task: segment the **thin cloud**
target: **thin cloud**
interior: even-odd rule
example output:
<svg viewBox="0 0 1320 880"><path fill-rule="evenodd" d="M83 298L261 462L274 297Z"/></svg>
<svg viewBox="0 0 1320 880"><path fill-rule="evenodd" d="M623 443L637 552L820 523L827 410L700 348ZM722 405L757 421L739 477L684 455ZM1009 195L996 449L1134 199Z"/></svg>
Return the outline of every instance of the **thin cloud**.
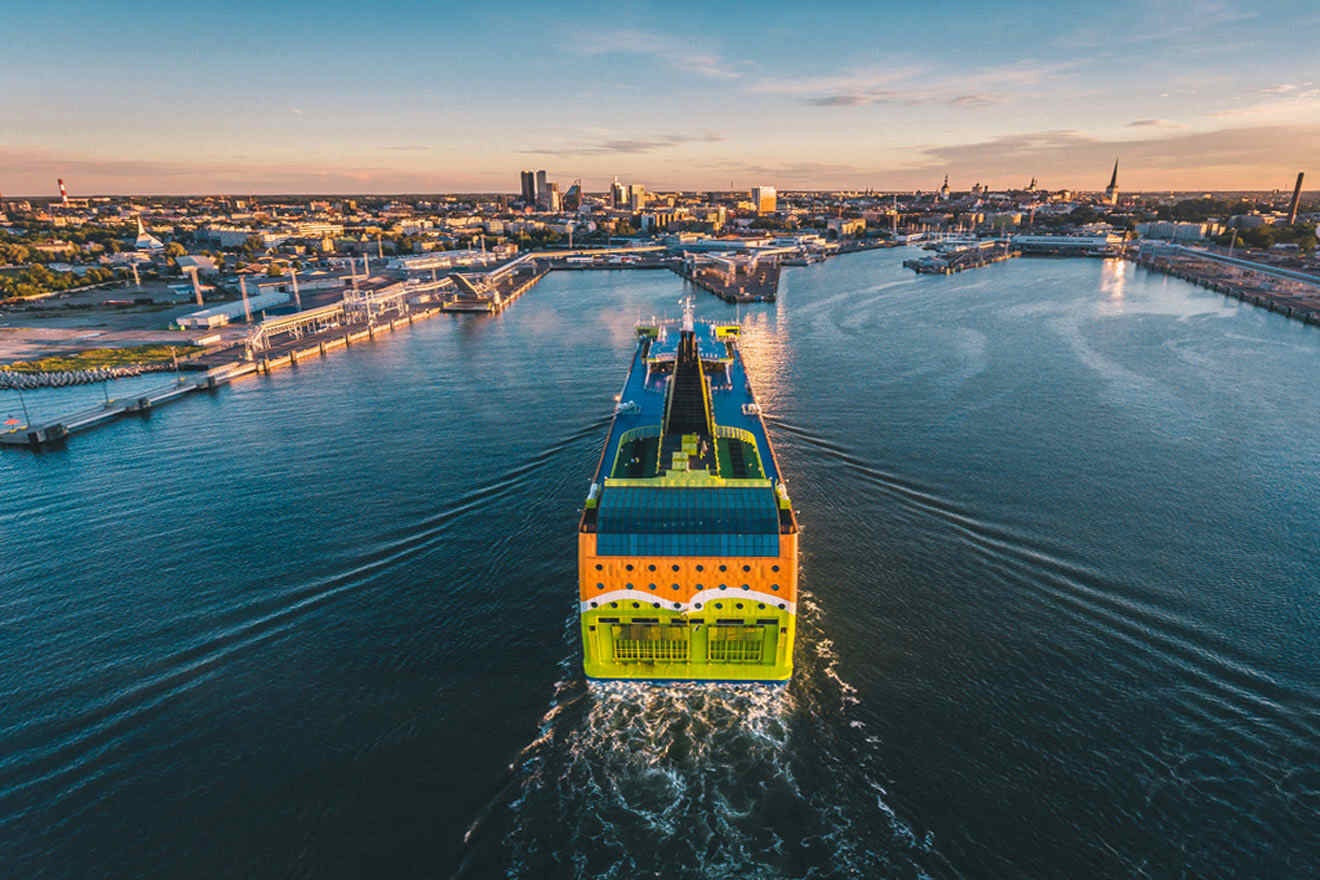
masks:
<svg viewBox="0 0 1320 880"><path fill-rule="evenodd" d="M1124 175L1140 174L1148 181L1153 177L1197 186L1193 181L1236 175L1240 181L1268 179L1280 167L1291 167L1307 161L1310 145L1320 140L1320 125L1240 127L1201 132L1182 132L1129 140L1095 137L1073 130L1053 130L1007 135L972 143L921 147L922 164L913 167L925 169L962 168L982 179L1012 178L1026 173L1061 180L1060 185L1089 184L1096 190L1103 187L1115 156L1121 157L1120 184Z"/></svg>
<svg viewBox="0 0 1320 880"><path fill-rule="evenodd" d="M575 52L591 56L615 54L641 55L654 58L677 70L696 74L708 78L729 80L741 78L742 74L734 65L714 52L695 48L690 41L655 32L649 32L633 29L618 29L585 35L576 33L571 44Z"/></svg>
<svg viewBox="0 0 1320 880"><path fill-rule="evenodd" d="M960 107L972 109L986 107L1000 102L996 96L983 94L969 94L958 96L949 100L949 104Z"/></svg>
<svg viewBox="0 0 1320 880"><path fill-rule="evenodd" d="M857 107L881 104L904 106L943 105L965 110L978 109L1006 102L1014 97L1036 92L1034 87L1049 78L1060 78L1076 67L1076 62L1045 64L1027 59L1011 64L981 69L955 75L935 73L925 67L904 67L855 70L832 76L800 78L773 78L749 85L749 91L800 97L805 105L819 107Z"/></svg>
<svg viewBox="0 0 1320 880"><path fill-rule="evenodd" d="M1180 124L1165 119L1154 118L1150 119L1140 119L1127 123L1127 127L1132 128L1180 128Z"/></svg>
<svg viewBox="0 0 1320 880"><path fill-rule="evenodd" d="M681 134L665 134L642 138L606 139L592 143L567 146L527 149L518 152L529 154L561 156L561 157L621 154L638 154L649 153L693 143L712 143L724 140L723 136L714 132L705 132L697 135Z"/></svg>
<svg viewBox="0 0 1320 880"><path fill-rule="evenodd" d="M432 149L431 145L388 145L379 147L384 150L397 151L427 151Z"/></svg>

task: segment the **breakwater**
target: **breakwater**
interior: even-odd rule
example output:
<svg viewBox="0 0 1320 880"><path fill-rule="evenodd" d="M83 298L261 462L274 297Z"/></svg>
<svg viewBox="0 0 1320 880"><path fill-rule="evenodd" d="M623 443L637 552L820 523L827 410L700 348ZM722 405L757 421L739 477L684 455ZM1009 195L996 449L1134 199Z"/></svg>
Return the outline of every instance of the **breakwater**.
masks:
<svg viewBox="0 0 1320 880"><path fill-rule="evenodd" d="M0 369L0 389L30 390L40 388L64 387L101 382L141 375L146 373L171 371L175 367L170 363L159 363L58 371L24 372Z"/></svg>

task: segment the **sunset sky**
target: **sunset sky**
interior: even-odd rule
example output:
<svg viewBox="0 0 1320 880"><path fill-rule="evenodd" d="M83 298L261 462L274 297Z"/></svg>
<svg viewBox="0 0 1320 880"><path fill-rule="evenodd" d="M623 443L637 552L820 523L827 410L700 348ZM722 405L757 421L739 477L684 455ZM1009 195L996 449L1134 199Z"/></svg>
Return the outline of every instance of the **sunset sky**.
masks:
<svg viewBox="0 0 1320 880"><path fill-rule="evenodd" d="M0 193L47 196L63 176L74 196L98 193L516 191L520 168L545 168L564 188L580 177L588 190L603 190L612 175L656 189L746 188L759 183L792 188L934 189L947 173L954 188L1021 186L1034 175L1047 188L1102 189L1117 155L1123 189L1284 189L1320 155L1320 9L1314 2L1230 3L1211 2L1023 3L616 3L607 5L293 2L289 3L65 2L9 4L6 48L0 73Z"/></svg>

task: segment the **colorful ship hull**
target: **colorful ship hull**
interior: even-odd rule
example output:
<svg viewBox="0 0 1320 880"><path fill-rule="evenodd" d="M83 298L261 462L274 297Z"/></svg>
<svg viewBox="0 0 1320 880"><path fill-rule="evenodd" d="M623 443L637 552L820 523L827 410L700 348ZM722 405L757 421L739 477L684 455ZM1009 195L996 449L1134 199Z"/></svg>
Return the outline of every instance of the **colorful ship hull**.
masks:
<svg viewBox="0 0 1320 880"><path fill-rule="evenodd" d="M689 313L683 322L638 327L639 342L578 527L579 605L585 674L597 679L783 682L791 677L797 606L797 523L739 353L737 325L694 324Z"/></svg>

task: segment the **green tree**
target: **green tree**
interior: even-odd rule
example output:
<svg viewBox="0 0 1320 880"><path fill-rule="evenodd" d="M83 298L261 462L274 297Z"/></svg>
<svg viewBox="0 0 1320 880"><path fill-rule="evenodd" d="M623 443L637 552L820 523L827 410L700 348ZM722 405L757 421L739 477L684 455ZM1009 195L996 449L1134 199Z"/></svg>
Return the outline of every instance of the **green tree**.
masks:
<svg viewBox="0 0 1320 880"><path fill-rule="evenodd" d="M266 250L264 238L259 235L255 234L248 236L241 247L242 253L249 259L264 253Z"/></svg>

